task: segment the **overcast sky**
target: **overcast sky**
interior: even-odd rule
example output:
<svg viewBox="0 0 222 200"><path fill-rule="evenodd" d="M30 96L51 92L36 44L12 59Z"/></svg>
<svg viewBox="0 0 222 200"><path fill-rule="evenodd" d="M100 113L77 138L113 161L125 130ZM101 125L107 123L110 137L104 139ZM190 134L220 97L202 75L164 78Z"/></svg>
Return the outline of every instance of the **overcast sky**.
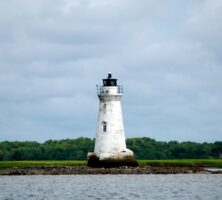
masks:
<svg viewBox="0 0 222 200"><path fill-rule="evenodd" d="M96 94L96 84L102 84L101 79L106 77L110 70L119 83L124 86L124 93L122 103L124 122L126 137L139 137L144 136L163 141L175 140L182 141L213 142L217 140L222 140L222 0L216 0L89 0L0 0L0 141L7 140L35 140L41 142L50 139L63 139L81 137L95 137L99 101Z"/></svg>

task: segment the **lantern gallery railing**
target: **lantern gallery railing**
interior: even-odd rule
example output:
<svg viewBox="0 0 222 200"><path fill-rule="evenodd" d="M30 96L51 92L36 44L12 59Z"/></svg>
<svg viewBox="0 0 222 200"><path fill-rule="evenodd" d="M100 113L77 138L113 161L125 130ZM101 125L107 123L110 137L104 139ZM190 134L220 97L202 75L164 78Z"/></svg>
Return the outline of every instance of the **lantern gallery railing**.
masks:
<svg viewBox="0 0 222 200"><path fill-rule="evenodd" d="M108 90L104 89L106 88L106 86L102 86L98 85L96 86L97 88L97 95L100 95L107 94ZM123 86L113 86L117 88L117 94L123 94Z"/></svg>

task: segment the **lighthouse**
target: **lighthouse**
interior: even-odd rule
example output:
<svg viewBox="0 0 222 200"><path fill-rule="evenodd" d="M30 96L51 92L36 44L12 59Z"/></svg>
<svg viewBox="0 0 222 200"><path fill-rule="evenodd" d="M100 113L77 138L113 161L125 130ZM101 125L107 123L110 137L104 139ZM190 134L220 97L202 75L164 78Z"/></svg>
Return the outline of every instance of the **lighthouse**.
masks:
<svg viewBox="0 0 222 200"><path fill-rule="evenodd" d="M97 86L97 93L99 100L99 111L97 125L95 145L94 152L88 153L88 166L97 167L106 167L129 166L136 166L138 165L135 159L132 151L126 148L125 135L124 129L122 112L121 103L121 98L123 94L123 87L117 84L117 79L113 78L111 73L108 73L108 77L103 80L103 86Z"/></svg>

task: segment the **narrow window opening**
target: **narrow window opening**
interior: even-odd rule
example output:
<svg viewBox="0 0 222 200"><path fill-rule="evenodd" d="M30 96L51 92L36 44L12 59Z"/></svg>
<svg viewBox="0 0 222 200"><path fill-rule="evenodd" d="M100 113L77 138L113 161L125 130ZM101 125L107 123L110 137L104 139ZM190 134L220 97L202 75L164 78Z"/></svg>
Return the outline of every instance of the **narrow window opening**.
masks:
<svg viewBox="0 0 222 200"><path fill-rule="evenodd" d="M103 121L103 132L106 132L107 130L107 122Z"/></svg>

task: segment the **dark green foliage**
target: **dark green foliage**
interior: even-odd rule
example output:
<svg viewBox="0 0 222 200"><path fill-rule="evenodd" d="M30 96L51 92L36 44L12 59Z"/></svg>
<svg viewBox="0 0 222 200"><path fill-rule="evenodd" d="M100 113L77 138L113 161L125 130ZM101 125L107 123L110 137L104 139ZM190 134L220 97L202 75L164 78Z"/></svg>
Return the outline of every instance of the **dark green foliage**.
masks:
<svg viewBox="0 0 222 200"><path fill-rule="evenodd" d="M49 140L43 143L31 142L7 142L9 141L0 142L0 160L85 160L88 152L93 151L94 147L95 139L85 138L81 137L76 139L56 140ZM214 158L215 159L222 158L222 142L218 141L213 143L208 143L182 142L180 143L176 141L164 142L156 141L146 137L141 138L129 138L126 142L129 149L133 150L137 159L147 159L151 160L162 159L162 160L167 159L210 159Z"/></svg>
<svg viewBox="0 0 222 200"><path fill-rule="evenodd" d="M6 141L4 142L0 142L0 160L85 160L88 152L93 151L94 145L94 139L84 138L80 137L82 138L73 139L59 140L49 140L44 143L30 142L10 142Z"/></svg>
<svg viewBox="0 0 222 200"><path fill-rule="evenodd" d="M217 159L222 158L222 142L220 141L213 143L206 143L184 142L180 143L176 141L164 142L156 141L152 139L144 137L142 138L131 138L127 139L126 143L128 148L134 151L134 153L137 159L161 160L168 159L210 159L214 158Z"/></svg>

